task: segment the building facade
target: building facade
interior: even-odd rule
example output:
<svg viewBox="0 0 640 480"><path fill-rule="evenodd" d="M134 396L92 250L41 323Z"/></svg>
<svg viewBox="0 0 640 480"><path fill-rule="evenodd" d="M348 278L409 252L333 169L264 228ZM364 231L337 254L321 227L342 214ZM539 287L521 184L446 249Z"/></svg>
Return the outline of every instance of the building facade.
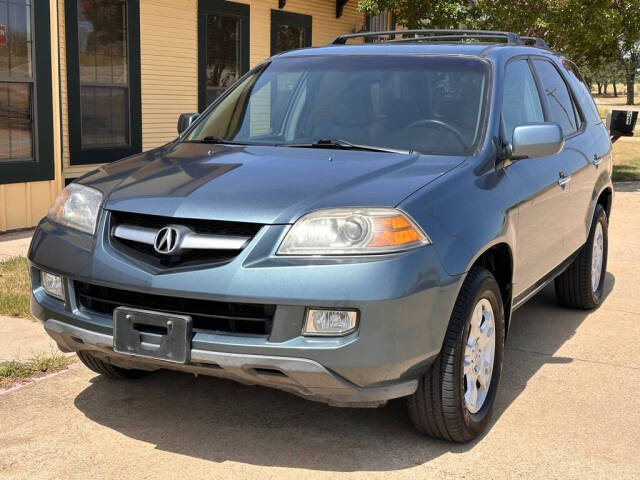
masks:
<svg viewBox="0 0 640 480"><path fill-rule="evenodd" d="M177 137L176 123L179 113L201 111L242 74L273 54L295 48L326 44L337 35L364 30L366 19L357 9L357 0L89 0L0 0L0 232L34 226L46 213L58 192L69 182L86 172L125 156L157 147Z"/></svg>

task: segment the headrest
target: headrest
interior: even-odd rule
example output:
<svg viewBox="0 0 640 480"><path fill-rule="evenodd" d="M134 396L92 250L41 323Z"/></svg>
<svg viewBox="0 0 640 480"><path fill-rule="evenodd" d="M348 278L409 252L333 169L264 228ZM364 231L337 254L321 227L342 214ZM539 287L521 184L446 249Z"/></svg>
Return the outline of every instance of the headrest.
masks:
<svg viewBox="0 0 640 480"><path fill-rule="evenodd" d="M348 126L360 126L370 124L372 117L372 112L371 99L364 87L355 88L349 88L344 90L335 97L334 122L339 125Z"/></svg>

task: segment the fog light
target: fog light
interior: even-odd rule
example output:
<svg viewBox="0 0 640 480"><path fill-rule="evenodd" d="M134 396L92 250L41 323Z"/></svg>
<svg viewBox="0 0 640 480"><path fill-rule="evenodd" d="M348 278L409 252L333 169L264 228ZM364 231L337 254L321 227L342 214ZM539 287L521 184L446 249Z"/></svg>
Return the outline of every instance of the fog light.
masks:
<svg viewBox="0 0 640 480"><path fill-rule="evenodd" d="M54 297L64 301L64 295L62 277L47 272L41 271L41 284L44 290L50 295Z"/></svg>
<svg viewBox="0 0 640 480"><path fill-rule="evenodd" d="M308 309L303 334L310 336L333 336L344 335L353 331L356 329L358 315L356 311L324 310L316 309Z"/></svg>

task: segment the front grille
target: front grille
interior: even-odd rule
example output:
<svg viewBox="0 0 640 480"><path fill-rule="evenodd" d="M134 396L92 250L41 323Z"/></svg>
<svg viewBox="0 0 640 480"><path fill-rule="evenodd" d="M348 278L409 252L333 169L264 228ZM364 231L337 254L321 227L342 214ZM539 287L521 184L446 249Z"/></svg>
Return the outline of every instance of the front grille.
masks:
<svg viewBox="0 0 640 480"><path fill-rule="evenodd" d="M252 223L178 218L118 211L110 211L109 232L119 225L149 228L158 230L168 225L174 224L186 226L196 233L226 236L235 236L253 238L264 225ZM152 245L118 238L110 235L112 246L119 251L153 266L159 269L165 269L204 265L211 266L224 264L237 256L241 250L205 250L197 249L185 250L177 255L164 255L157 253Z"/></svg>
<svg viewBox="0 0 640 480"><path fill-rule="evenodd" d="M75 282L77 300L81 308L93 312L109 315L113 315L114 309L121 306L182 315L188 315L192 317L194 330L212 333L226 333L240 335L270 336L275 309L275 305L231 303L143 293L106 287L80 282Z"/></svg>

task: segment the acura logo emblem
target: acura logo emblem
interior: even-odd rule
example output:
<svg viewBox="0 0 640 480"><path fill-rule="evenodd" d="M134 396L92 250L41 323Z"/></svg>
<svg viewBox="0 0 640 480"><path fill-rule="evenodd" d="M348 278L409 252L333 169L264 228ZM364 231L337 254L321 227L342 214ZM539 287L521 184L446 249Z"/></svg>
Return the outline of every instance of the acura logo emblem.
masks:
<svg viewBox="0 0 640 480"><path fill-rule="evenodd" d="M154 247L155 251L161 254L171 254L176 252L179 248L180 240L179 235L179 231L170 225L159 230L156 235L154 243Z"/></svg>

